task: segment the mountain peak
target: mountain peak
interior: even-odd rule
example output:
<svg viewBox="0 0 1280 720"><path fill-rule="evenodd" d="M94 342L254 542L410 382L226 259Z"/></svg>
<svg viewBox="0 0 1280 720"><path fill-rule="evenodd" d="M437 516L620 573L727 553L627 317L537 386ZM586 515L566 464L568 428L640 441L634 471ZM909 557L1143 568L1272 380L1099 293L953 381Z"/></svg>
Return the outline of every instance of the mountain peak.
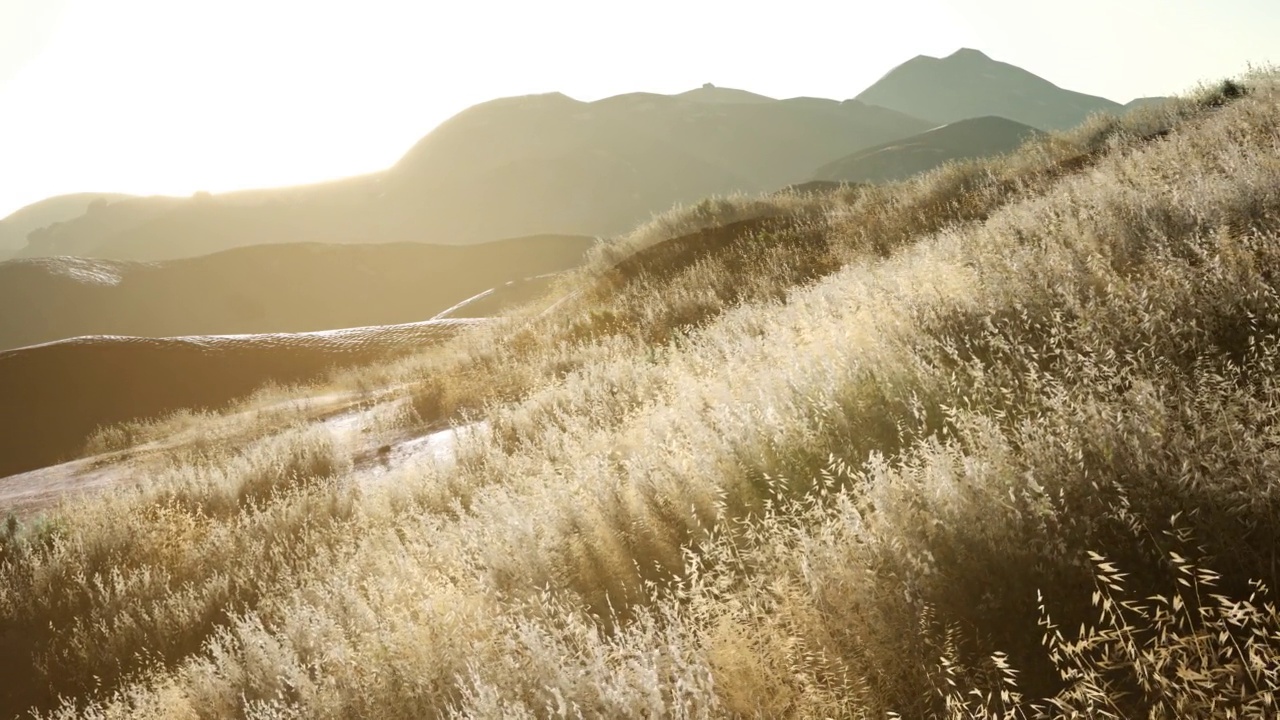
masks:
<svg viewBox="0 0 1280 720"><path fill-rule="evenodd" d="M960 48L944 59L969 60L978 60L991 61L990 57L981 51L973 48Z"/></svg>
<svg viewBox="0 0 1280 720"><path fill-rule="evenodd" d="M986 115L998 115L1040 129L1063 129L1076 126L1094 111L1116 112L1121 105L1107 99L1066 90L1022 68L994 59L976 49L964 47L943 58L920 56L898 66L857 96L857 99L941 124Z"/></svg>

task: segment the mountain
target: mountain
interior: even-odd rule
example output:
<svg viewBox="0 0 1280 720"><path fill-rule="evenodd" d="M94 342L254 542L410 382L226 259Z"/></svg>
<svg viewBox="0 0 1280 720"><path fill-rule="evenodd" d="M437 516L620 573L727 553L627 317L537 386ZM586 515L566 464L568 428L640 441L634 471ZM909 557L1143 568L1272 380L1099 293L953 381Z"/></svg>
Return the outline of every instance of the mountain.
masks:
<svg viewBox="0 0 1280 720"><path fill-rule="evenodd" d="M964 48L944 58L920 55L896 67L857 96L857 100L943 123L990 115L1000 116L1043 130L1066 129L1077 125L1093 112L1123 113L1124 106L1104 98L1067 90L1014 65L994 60L978 50Z"/></svg>
<svg viewBox="0 0 1280 720"><path fill-rule="evenodd" d="M14 255L26 245L28 234L54 224L70 220L90 210L96 210L107 203L129 197L123 194L101 193L80 193L52 197L23 207L0 220L0 259Z"/></svg>
<svg viewBox="0 0 1280 720"><path fill-rule="evenodd" d="M929 129L930 122L862 102L801 98L777 100L729 88L702 87L679 95L632 93L584 103L558 93L498 99L466 109L427 135L386 172L310 186L177 198L140 198L118 202L37 235L20 256L78 255L87 257L152 261L192 256L244 245L312 241L349 243L418 242L464 244L543 233L601 236L624 232L675 204L738 191L761 192L807 180L814 167L861 149Z"/></svg>
<svg viewBox="0 0 1280 720"><path fill-rule="evenodd" d="M1014 151L1025 141L1043 133L1030 126L1000 117L986 116L953 122L911 137L890 142L852 154L821 167L814 174L815 180L875 183L894 181L935 168L948 161L993 156Z"/></svg>
<svg viewBox="0 0 1280 720"><path fill-rule="evenodd" d="M351 245L308 243L265 245L232 249L200 257L149 263L66 257L23 259L0 262L0 307L24 309L0 314L0 350L88 335L112 335L150 337L319 331L332 328L395 324L425 320L485 290L577 266L595 240L589 237L548 235L511 239L468 246L442 246L414 243ZM523 299L534 286L523 283L524 294L504 293L508 300Z"/></svg>
<svg viewBox="0 0 1280 720"><path fill-rule="evenodd" d="M1098 110L1117 113L1163 100L1143 97L1126 105L1061 88L1029 72L968 48L941 59L921 55L893 69L854 100L840 101L803 97L780 99L710 84L671 96L639 91L585 103L559 93L500 98L461 111L424 137L387 171L314 185L178 198L131 198L100 205L78 217L33 233L19 257L62 255L150 261L189 257L245 245L304 242L349 243L417 242L463 244L544 233L605 236L621 233L674 205L734 192L766 192L813 179L814 168L960 120L997 116L1041 130L1071 127ZM980 155L987 151L948 146L941 154ZM894 160L912 168L928 156L917 151L916 161Z"/></svg>

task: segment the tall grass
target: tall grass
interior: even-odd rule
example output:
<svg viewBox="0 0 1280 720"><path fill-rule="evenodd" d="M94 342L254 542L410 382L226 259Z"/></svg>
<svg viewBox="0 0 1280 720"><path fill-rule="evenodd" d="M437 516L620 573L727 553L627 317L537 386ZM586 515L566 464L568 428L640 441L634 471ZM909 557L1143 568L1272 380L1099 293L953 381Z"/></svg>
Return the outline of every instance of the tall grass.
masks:
<svg viewBox="0 0 1280 720"><path fill-rule="evenodd" d="M138 490L74 505L0 537L0 640L6 648L0 707L7 715L33 705L46 717L1041 717L1266 717L1274 713L1280 646L1275 600L1280 532L1280 387L1280 130L1273 75L1247 77L1245 97L1218 87L1122 121L1103 117L994 161L957 164L897 185L781 200L782 213L747 205L720 227L697 218L682 240L639 233L615 263L602 260L574 279L577 294L545 314L470 334L418 358L366 371L385 385L404 383L422 423L483 419L488 429L459 444L456 463L413 463L373 486L321 429L288 429L234 455L187 460Z"/></svg>

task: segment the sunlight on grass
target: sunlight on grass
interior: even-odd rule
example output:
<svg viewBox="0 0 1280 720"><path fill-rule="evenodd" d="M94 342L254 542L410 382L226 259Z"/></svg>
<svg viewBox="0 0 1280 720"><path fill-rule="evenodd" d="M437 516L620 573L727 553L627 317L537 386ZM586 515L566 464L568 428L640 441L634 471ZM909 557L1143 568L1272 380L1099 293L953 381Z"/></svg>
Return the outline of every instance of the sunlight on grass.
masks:
<svg viewBox="0 0 1280 720"><path fill-rule="evenodd" d="M543 303L405 360L335 376L327 390L375 386L407 401L377 422L418 431L481 420L488 430L459 440L455 463L407 465L389 482L362 484L345 447L301 416L261 427L253 439L175 461L133 489L95 497L0 532L0 713L35 708L41 717L876 717L1272 717L1280 682L1280 621L1273 592L1280 582L1280 341L1280 97L1270 74L1254 74L1243 97L1225 85L1120 119L1100 117L1002 158L952 165L895 185L808 196L716 200L666 216L607 247ZM106 431L95 442L110 449L130 444ZM215 426L229 416L172 420Z"/></svg>

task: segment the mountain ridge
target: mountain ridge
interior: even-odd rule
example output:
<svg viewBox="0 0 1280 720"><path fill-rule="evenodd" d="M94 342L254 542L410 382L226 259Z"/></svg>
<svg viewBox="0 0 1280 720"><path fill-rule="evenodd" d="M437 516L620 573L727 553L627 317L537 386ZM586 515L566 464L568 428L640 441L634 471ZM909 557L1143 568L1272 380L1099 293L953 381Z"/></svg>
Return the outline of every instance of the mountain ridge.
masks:
<svg viewBox="0 0 1280 720"><path fill-rule="evenodd" d="M556 92L497 98L461 110L414 143L390 168L356 178L285 188L247 190L188 198L133 198L36 231L17 256L63 255L146 260L173 259L266 242L417 242L462 244L544 233L608 236L621 233L671 206L735 192L759 193L810 181L815 169L868 148L970 117L997 115L1041 129L1068 127L1095 111L1116 112L1163 100L1139 97L1126 105L1067 89L973 48L962 48L941 59L921 54L894 68L857 96L844 100L803 97L774 99L745 90L706 85L671 95L635 91L586 102Z"/></svg>
<svg viewBox="0 0 1280 720"><path fill-rule="evenodd" d="M979 50L962 48L943 58L921 54L895 67L855 97L860 100L943 123L988 115L996 115L1044 130L1063 130L1077 125L1093 112L1121 112L1124 105L1099 96L1063 89L1050 81L1012 64L995 60Z"/></svg>

